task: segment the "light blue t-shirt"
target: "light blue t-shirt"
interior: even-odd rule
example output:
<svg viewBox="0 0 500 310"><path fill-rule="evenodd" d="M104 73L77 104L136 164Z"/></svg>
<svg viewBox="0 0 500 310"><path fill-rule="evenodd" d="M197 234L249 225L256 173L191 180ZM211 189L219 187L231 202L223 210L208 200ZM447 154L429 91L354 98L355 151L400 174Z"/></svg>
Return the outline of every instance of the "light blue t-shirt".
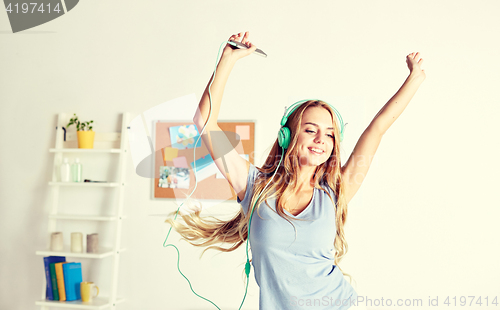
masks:
<svg viewBox="0 0 500 310"><path fill-rule="evenodd" d="M326 309L335 309L344 310L350 308L357 297L355 290L345 278L342 273L334 264L334 242L336 234L335 213L335 207L326 193L319 189L314 188L312 202L296 217L286 210L283 211L293 218L307 219L311 221L290 220L296 228L297 237L291 224L277 213L275 198L267 200L272 210L263 202L260 208L259 215L254 208L250 230L250 244L252 256L252 264L256 281L260 288L259 305L259 310ZM249 211L256 177L259 172L254 165L250 164L247 186L244 199L237 198L246 215ZM328 191L336 203L336 196L328 185L324 183L323 188Z"/></svg>

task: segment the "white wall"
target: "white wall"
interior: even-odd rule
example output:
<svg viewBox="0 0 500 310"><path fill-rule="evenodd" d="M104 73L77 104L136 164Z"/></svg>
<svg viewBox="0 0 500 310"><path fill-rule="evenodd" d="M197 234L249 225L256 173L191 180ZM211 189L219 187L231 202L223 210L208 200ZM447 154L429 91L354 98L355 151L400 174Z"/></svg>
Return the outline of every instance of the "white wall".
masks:
<svg viewBox="0 0 500 310"><path fill-rule="evenodd" d="M237 63L227 84L219 119L256 119L256 153L259 166L277 134L280 119L289 96L304 98L327 98L339 109L348 125L343 146L343 162L347 159L357 140L377 112L398 90L409 72L404 59L409 52L421 51L427 78L405 111L386 133L362 187L351 202L347 229L349 252L340 266L356 278L358 294L374 299L422 299L426 307L430 298L438 297L441 308L446 297L474 296L491 299L500 294L500 265L497 191L499 167L498 160L499 72L498 13L500 5L497 1L251 1L82 1L65 16L23 32L12 34L6 13L0 13L0 174L0 220L0 309L37 309L33 302L40 298L43 284L43 260L34 253L47 245L47 217L51 200L48 183L52 166L56 115L60 112L76 113L82 120L93 119L95 131L119 131L119 114L128 110L134 116L163 102L193 93L200 97L212 73L220 44L234 33L250 30L252 42L269 54L268 58L250 56ZM150 199L151 182L136 175L130 160L128 166L123 245L128 248L121 258L119 295L129 298L119 309L216 309L193 294L184 278L177 271L177 252L162 246L169 228L160 215L177 209L172 203ZM199 261L200 248L189 246L173 233L169 237L181 250L181 270L190 280L196 292L224 309L238 309L244 293L241 273L245 260L244 247L228 254L210 251ZM258 309L258 287L252 278L244 309ZM98 190L88 197L104 213L108 202ZM212 207L215 213L231 215L238 210L238 204ZM105 274L110 261L91 262ZM93 273L98 285L107 281Z"/></svg>

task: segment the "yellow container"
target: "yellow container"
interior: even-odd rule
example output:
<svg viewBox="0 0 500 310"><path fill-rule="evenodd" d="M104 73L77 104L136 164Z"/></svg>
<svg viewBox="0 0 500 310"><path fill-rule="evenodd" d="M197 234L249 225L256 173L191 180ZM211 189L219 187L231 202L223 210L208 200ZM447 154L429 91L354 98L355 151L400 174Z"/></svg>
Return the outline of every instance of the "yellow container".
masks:
<svg viewBox="0 0 500 310"><path fill-rule="evenodd" d="M95 132L91 130L92 131L77 131L78 147L79 148L89 149L93 149L94 140L95 134Z"/></svg>
<svg viewBox="0 0 500 310"><path fill-rule="evenodd" d="M95 284L94 282L81 282L80 285L80 291L82 302L92 302L94 297L97 297L99 294L99 289ZM94 289L96 289L96 293L94 296Z"/></svg>

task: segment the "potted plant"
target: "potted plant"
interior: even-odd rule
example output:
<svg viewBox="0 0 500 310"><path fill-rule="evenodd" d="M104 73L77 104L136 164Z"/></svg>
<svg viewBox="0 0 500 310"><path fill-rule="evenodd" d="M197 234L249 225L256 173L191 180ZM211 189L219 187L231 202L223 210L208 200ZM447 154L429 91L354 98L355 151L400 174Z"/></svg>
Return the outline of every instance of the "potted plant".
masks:
<svg viewBox="0 0 500 310"><path fill-rule="evenodd" d="M73 119L72 117L66 127L67 128L73 124L75 124L77 129L78 147L81 148L91 149L93 148L95 133L92 129L92 126L93 120L85 122L80 122L77 117L75 112Z"/></svg>

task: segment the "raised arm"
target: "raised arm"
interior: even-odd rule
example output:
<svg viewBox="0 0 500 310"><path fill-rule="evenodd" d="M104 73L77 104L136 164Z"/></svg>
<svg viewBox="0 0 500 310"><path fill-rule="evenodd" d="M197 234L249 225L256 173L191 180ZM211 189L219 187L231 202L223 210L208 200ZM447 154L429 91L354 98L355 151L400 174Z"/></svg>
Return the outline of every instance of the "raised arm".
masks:
<svg viewBox="0 0 500 310"><path fill-rule="evenodd" d="M215 79L213 74L205 89L194 117L193 120L196 125L201 125L202 128L208 120L207 127L217 125L217 121L219 112L226 83L231 72L237 60L249 55L255 51L257 47L248 41L249 36L249 32L246 32L243 37L243 33L231 36L229 40L241 42L249 46L249 49L239 49L233 50L229 44L227 44L216 68ZM210 109L209 86L210 88L212 114L209 121Z"/></svg>
<svg viewBox="0 0 500 310"><path fill-rule="evenodd" d="M360 187L367 173L373 158L383 136L388 129L402 113L411 100L421 84L425 79L425 72L421 68L424 59L419 59L420 52L408 54L406 60L410 73L401 87L391 99L383 106L363 133L359 139L353 151L348 160L342 168L342 173L345 185L347 203L351 200Z"/></svg>
<svg viewBox="0 0 500 310"><path fill-rule="evenodd" d="M401 87L396 93L381 109L374 118L369 126L372 126L378 130L380 134L384 134L394 122L402 113L411 100L423 81L424 81L426 76L424 70L420 69L423 62L423 58L420 58L420 52L407 54L406 61L410 70L410 73Z"/></svg>
<svg viewBox="0 0 500 310"><path fill-rule="evenodd" d="M237 60L229 56L223 55L218 64L216 69L216 73L213 73L208 83L200 101L198 108L193 119L194 123L197 125L200 132L203 127L206 123L208 121L205 132L208 132L208 128L216 126L222 100L224 89L229 76ZM211 103L210 105L209 90L210 86ZM209 120L210 111L210 107L212 113ZM214 81L214 74L216 79Z"/></svg>
<svg viewBox="0 0 500 310"><path fill-rule="evenodd" d="M217 123L219 113L223 95L224 89L230 73L238 59L249 55L255 51L256 47L248 41L248 32L243 36L242 34L230 36L229 40L237 41L249 46L249 49L240 49L234 50L227 44L224 50L215 72L212 76L203 94L193 120L200 134L205 126L202 137L204 143L207 147L217 167L228 181L240 199L243 200L245 193L249 167L250 163L240 156L223 133Z"/></svg>

